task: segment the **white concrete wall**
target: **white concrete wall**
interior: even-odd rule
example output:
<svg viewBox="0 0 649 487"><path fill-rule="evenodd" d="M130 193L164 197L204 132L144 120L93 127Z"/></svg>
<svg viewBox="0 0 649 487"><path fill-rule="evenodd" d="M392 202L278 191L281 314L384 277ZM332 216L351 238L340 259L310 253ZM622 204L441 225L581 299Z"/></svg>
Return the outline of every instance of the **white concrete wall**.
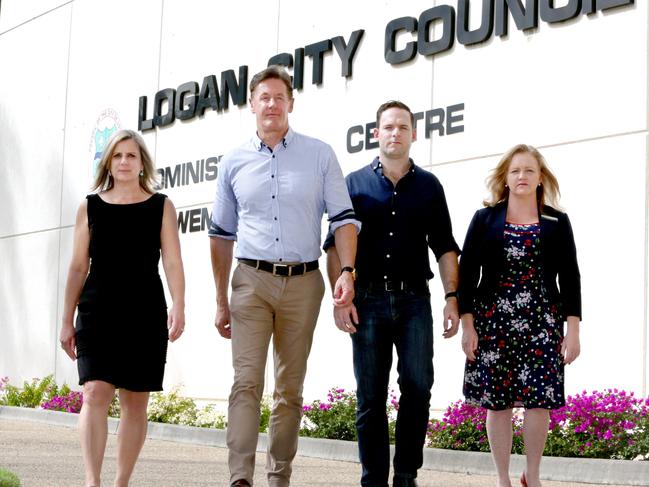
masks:
<svg viewBox="0 0 649 487"><path fill-rule="evenodd" d="M415 16L434 5L458 5L453 1L333 1L321 6L295 0L251 1L225 5L218 2L167 0L97 2L89 0L24 2L4 0L0 9L0 203L0 371L14 382L55 372L58 380L76 384L76 368L56 347L75 212L91 184L96 131L116 126L136 128L138 97L148 96L150 117L155 92L214 74L220 83L220 72L247 64L250 78L274 55L339 35L347 39L357 28L365 31L353 63L353 77L340 77L341 62L335 50L325 55L323 85L311 85L312 62L305 58L304 89L298 92L291 124L298 131L319 137L334 146L345 174L370 162L377 151L346 152L347 128L373 121L377 106L388 99L402 99L416 112L463 103L463 133L424 138L423 121L412 154L416 163L436 173L445 186L457 240L461 244L469 221L485 194L484 179L503 151L521 141L539 146L560 180L563 205L573 221L582 272L584 315L581 359L569 367L567 392L616 387L647 394L648 233L647 214L647 50L648 13L646 1L551 26L539 20L539 27L525 33L518 31L510 18L509 35L467 48L456 42L451 50L432 58L421 57L394 67L383 60L385 24L398 17ZM206 232L180 234L187 279L187 332L180 342L170 345L165 388L182 383L188 396L226 399L232 379L230 343L220 338L212 326L215 308ZM255 126L248 106L235 107L231 108L144 133L159 168L218 156L248 138ZM324 298L304 391L307 399L322 397L331 385L354 389L350 341L332 325L330 298ZM461 396L463 360L458 337L444 342L441 337L442 288L437 277L431 285L435 325L436 383L433 390L433 407L440 409ZM165 189L180 211L210 207L215 187L214 180ZM472 2L472 27L479 21L480 2ZM401 34L398 47L413 39L410 34ZM272 391L272 374L267 374L267 389Z"/></svg>

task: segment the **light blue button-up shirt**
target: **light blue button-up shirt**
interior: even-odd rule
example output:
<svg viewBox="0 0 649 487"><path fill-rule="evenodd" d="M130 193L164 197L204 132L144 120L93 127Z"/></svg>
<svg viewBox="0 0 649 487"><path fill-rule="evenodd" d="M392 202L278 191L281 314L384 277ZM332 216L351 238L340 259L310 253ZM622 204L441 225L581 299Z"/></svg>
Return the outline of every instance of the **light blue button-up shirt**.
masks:
<svg viewBox="0 0 649 487"><path fill-rule="evenodd" d="M209 236L237 240L235 257L280 262L307 262L315 260L320 256L321 231L322 215L328 213L331 231L345 224L352 223L360 230L360 223L355 218L353 208L341 170L333 149L322 141L294 132L290 127L285 137L276 147L271 148L264 144L256 134L251 140L224 156L219 163L216 195L213 208Z"/></svg>

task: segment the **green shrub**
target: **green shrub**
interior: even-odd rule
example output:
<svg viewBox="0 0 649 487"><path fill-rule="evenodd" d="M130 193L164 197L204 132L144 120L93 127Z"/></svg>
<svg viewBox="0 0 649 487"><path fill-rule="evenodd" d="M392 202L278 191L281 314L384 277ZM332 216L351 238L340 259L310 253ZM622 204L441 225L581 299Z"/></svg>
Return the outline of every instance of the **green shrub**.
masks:
<svg viewBox="0 0 649 487"><path fill-rule="evenodd" d="M0 487L20 487L21 485L19 478L13 473L0 467Z"/></svg>
<svg viewBox="0 0 649 487"><path fill-rule="evenodd" d="M600 458L606 459L649 460L649 397L644 399L635 398L633 393L611 389L601 392L584 393L567 397L566 403L562 408L550 411L550 424L544 455L549 456ZM458 400L447 409L442 420L430 421L428 435L428 447L470 451L490 451L486 433L486 410ZM512 449L513 453L524 453L522 417L514 415L513 420L514 441Z"/></svg>
<svg viewBox="0 0 649 487"><path fill-rule="evenodd" d="M66 395L70 393L70 388L65 384L59 389L52 375L49 375L41 380L34 378L31 382L25 381L22 389L12 385L8 384L5 377L3 389L4 393L0 399L0 404L10 406L34 408L38 407L44 402L51 400L54 396L61 395Z"/></svg>
<svg viewBox="0 0 649 487"><path fill-rule="evenodd" d="M173 424L191 425L195 424L198 411L196 404L191 398L186 398L179 395L180 387L175 387L166 395L161 392L156 392L151 394L148 408L148 419L149 421Z"/></svg>
<svg viewBox="0 0 649 487"><path fill-rule="evenodd" d="M268 429L270 417L272 409L272 399L268 396L264 396L260 404L260 420L259 433L266 433Z"/></svg>
<svg viewBox="0 0 649 487"><path fill-rule="evenodd" d="M352 391L346 392L344 388L332 387L327 394L327 401L317 400L303 406L302 428L300 430L300 435L315 438L328 438L334 440L356 441L359 437L356 433L356 392ZM399 407L399 401L391 389L385 409L388 417L388 432L390 443L394 443L395 425L396 427L395 417Z"/></svg>
<svg viewBox="0 0 649 487"><path fill-rule="evenodd" d="M119 401L118 392L119 391L115 391L108 410L108 416L114 418L119 418L121 414L121 409Z"/></svg>
<svg viewBox="0 0 649 487"><path fill-rule="evenodd" d="M357 434L355 424L357 403L355 391L347 392L343 389L334 387L328 391L327 401L317 400L308 405L303 405L303 420L300 432L301 436L357 441ZM394 414L398 409L398 400L391 390L386 407L386 412L388 416L388 430L391 444L394 442L395 427Z"/></svg>
<svg viewBox="0 0 649 487"><path fill-rule="evenodd" d="M584 392L567 398L565 407L552 412L545 454L554 456L625 459L634 459L649 454L649 398L636 398L633 393L628 393L622 390L609 389L602 392L595 391L591 393Z"/></svg>
<svg viewBox="0 0 649 487"><path fill-rule="evenodd" d="M485 425L486 417L486 410L468 405L462 401L457 401L448 407L442 420L433 419L429 422L428 437L428 447L468 451L478 451L485 452L489 451L489 447Z"/></svg>
<svg viewBox="0 0 649 487"><path fill-rule="evenodd" d="M433 419L429 422L427 446L434 448L448 449L464 451L490 452L490 447L488 441L486 429L486 419L487 413L486 409L473 406L462 401L458 401L449 405L441 421ZM524 450L522 431L523 419L515 414L512 418L513 441L512 446L512 453L522 454Z"/></svg>
<svg viewBox="0 0 649 487"><path fill-rule="evenodd" d="M227 426L227 422L224 415L215 410L215 405L210 404L197 411L196 419L192 426L206 428L225 429Z"/></svg>
<svg viewBox="0 0 649 487"><path fill-rule="evenodd" d="M83 403L83 396L81 392L77 391L72 391L67 394L54 395L50 400L46 401L41 404L41 409L49 410L73 413L79 413Z"/></svg>
<svg viewBox="0 0 649 487"><path fill-rule="evenodd" d="M328 402L317 400L308 405L303 405L303 426L300 432L302 436L353 441L358 440L355 426L356 410L356 397L354 392L347 392L339 388L332 388L328 393Z"/></svg>

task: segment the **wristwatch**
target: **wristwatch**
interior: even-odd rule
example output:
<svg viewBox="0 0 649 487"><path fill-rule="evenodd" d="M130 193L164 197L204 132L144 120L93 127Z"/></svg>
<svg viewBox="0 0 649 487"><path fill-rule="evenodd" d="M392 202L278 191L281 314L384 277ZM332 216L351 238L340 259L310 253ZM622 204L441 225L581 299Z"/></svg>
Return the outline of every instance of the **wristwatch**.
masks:
<svg viewBox="0 0 649 487"><path fill-rule="evenodd" d="M352 276L353 280L356 280L356 271L354 267L348 266L346 266L341 268L341 276L343 272L350 272Z"/></svg>

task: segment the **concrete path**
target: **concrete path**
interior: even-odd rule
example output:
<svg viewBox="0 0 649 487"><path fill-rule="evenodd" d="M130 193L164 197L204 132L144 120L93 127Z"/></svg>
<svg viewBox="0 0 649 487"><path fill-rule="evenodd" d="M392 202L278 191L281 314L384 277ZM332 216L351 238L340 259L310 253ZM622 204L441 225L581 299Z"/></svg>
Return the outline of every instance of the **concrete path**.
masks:
<svg viewBox="0 0 649 487"><path fill-rule="evenodd" d="M77 431L73 428L42 423L0 418L0 466L16 473L21 480L23 487L64 487L83 486L83 470ZM147 439L131 482L132 487L159 487L228 486L227 451L221 448ZM292 487L314 487L355 486L359 485L360 466L356 463L297 457L294 463ZM490 476L458 474L421 470L418 478L420 487L494 487L496 478ZM103 486L110 486L115 473L116 436L109 435L103 471ZM255 486L266 486L264 475L264 455L258 453ZM600 487L592 484L545 481L543 487ZM520 485L515 481L514 486Z"/></svg>

